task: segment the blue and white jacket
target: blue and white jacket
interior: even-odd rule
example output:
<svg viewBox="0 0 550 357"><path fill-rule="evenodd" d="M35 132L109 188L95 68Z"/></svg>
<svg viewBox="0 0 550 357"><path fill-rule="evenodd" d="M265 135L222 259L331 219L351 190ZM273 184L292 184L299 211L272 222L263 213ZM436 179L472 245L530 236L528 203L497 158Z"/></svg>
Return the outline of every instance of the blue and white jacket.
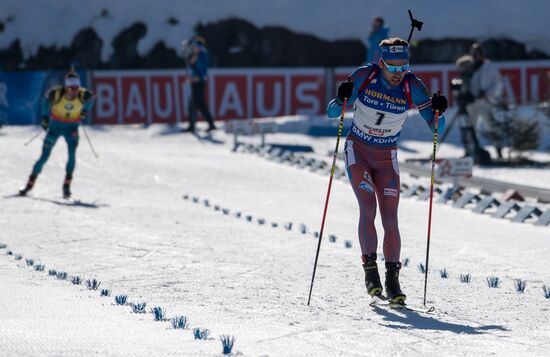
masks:
<svg viewBox="0 0 550 357"><path fill-rule="evenodd" d="M399 86L392 86L382 77L382 72L374 62L357 69L352 73L351 78L354 84L354 89L351 96L347 102L349 108L354 107L354 115L351 133L366 144L383 147L395 146L399 139L401 131L407 117L407 111L411 109L411 105L416 105L423 119L433 132L435 127L435 114L431 104L431 98L425 85L411 72L407 73ZM327 115L332 118L340 117L342 109L342 105L336 97L328 104ZM445 126L445 117L440 115L438 121L438 134L443 133ZM366 87L361 85L374 70L379 72Z"/></svg>

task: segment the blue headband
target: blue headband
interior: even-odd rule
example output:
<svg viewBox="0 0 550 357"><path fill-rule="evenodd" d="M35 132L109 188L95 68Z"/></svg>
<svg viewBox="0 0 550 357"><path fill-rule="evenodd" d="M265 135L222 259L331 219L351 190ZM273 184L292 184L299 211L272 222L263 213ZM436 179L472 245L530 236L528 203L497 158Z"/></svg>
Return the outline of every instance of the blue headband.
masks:
<svg viewBox="0 0 550 357"><path fill-rule="evenodd" d="M398 45L383 45L385 46L380 46L380 48L382 52L382 59L387 60L408 60L408 46Z"/></svg>

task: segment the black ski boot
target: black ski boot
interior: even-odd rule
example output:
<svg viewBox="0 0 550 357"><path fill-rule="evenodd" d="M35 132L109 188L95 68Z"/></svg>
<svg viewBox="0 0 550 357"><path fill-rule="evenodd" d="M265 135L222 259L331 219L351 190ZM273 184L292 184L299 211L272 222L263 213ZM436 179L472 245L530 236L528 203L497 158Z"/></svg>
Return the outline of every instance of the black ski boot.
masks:
<svg viewBox="0 0 550 357"><path fill-rule="evenodd" d="M72 175L67 174L63 185L63 198L65 199L69 199L71 198L71 194L70 187L72 179Z"/></svg>
<svg viewBox="0 0 550 357"><path fill-rule="evenodd" d="M385 285L387 296L388 301L391 303L395 303L404 304L406 299L406 295L401 291L399 280L399 271L401 268L401 262L394 263L386 262L386 276Z"/></svg>
<svg viewBox="0 0 550 357"><path fill-rule="evenodd" d="M27 183L25 187L20 189L19 191L19 195L22 196L26 196L29 191L32 190L33 187L35 183L37 176L31 175L30 175Z"/></svg>
<svg viewBox="0 0 550 357"><path fill-rule="evenodd" d="M372 297L374 296L378 296L382 294L383 288L381 283L379 274L376 260L377 258L376 254L368 255L362 255L363 268L365 272L365 282L367 289L368 294Z"/></svg>

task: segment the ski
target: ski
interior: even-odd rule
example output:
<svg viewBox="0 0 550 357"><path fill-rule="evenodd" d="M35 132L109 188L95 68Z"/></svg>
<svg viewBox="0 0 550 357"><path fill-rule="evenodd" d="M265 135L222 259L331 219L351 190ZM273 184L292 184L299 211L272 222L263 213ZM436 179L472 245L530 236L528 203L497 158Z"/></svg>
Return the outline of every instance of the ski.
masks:
<svg viewBox="0 0 550 357"><path fill-rule="evenodd" d="M78 206L91 207L95 205L93 204L86 203L81 200L82 199L75 198L72 196L68 197L62 197L61 199L53 200L51 201L54 201L59 204L69 206Z"/></svg>
<svg viewBox="0 0 550 357"><path fill-rule="evenodd" d="M392 302L388 301L386 297L382 295L374 295L369 305L372 306L386 307L398 310L404 310L421 313L431 313L435 311L435 306L427 307L414 307L407 304L403 302Z"/></svg>
<svg viewBox="0 0 550 357"><path fill-rule="evenodd" d="M20 193L14 193L16 194L4 195L3 198L7 199L11 198L24 197L28 197L28 195L23 195Z"/></svg>
<svg viewBox="0 0 550 357"><path fill-rule="evenodd" d="M63 197L48 199L34 196L28 193L27 194L15 193L16 194L4 195L3 197L4 199L19 198L29 198L35 200L48 202L53 203L59 205L69 206L96 207L96 203L86 203L80 200L73 197Z"/></svg>

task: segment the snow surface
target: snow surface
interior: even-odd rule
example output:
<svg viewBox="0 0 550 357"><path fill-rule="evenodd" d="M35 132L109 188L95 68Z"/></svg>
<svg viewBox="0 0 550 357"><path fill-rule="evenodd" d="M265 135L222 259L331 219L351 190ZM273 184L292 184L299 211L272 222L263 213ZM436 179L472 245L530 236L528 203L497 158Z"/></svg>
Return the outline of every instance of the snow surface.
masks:
<svg viewBox="0 0 550 357"><path fill-rule="evenodd" d="M87 128L100 157L96 161L84 140L80 143L73 193L84 204L69 207L60 198L66 155L64 142L58 144L29 198L8 198L25 180L41 148L38 140L26 148L22 145L33 133L33 127L8 127L1 130L0 173L3 183L0 189L0 242L9 246L0 250L0 356L166 356L170 355L211 356L221 355L221 334L236 336L234 352L247 356L492 355L547 356L550 348L550 299L543 298L542 284L549 285L550 228L509 222L438 204L434 205L427 301L437 309L430 315L368 307L356 238L358 207L349 185L340 179L334 182L311 305L306 305L317 241L310 232L319 230L328 178L252 155L230 152L231 139L218 131L211 138L177 133L169 127L153 126L146 130L136 127L107 127ZM411 305L421 306L424 277L416 268L425 258L428 202L402 198L399 213L402 242L402 258L410 258L410 264L402 270L402 285ZM98 292L47 276L48 268L98 280L115 295L126 293L130 302L146 302L148 307L163 306L170 316L187 315L191 328L187 330L172 330L168 322L154 322L151 314L134 314L129 306L115 306L113 298L100 297ZM209 328L213 340L193 340L192 327ZM26 257L46 265L45 272L37 272L24 264ZM485 279L492 274L503 279L498 289L488 288ZM524 295L515 292L513 284L518 277L528 282ZM458 282L460 273L472 273L471 284ZM215 204L231 210L230 216L213 209ZM9 250L24 257L19 262L4 253ZM295 223L292 232L279 227L288 221ZM440 279L438 269L448 269L449 279ZM309 234L301 234L297 228L301 224L308 226ZM252 222L234 215L239 211L252 217ZM274 134L269 140L284 140L284 134ZM338 236L335 244L328 241L329 233ZM345 249L343 241L352 240L353 248ZM266 225L256 224L257 218L265 218ZM278 222L279 228L271 228L270 222Z"/></svg>
<svg viewBox="0 0 550 357"><path fill-rule="evenodd" d="M76 33L84 27L93 27L104 42L102 56L105 61L112 52L111 42L120 31L139 21L145 23L148 29L147 35L140 41L138 48L141 54L147 53L158 41L163 40L170 47L179 48L181 41L193 35L193 28L199 23L208 23L231 17L243 18L258 26L284 26L294 31L311 34L326 39L356 38L365 41L373 17L379 15L385 17L393 35L407 37L411 25L406 9L411 8L415 17L424 22L423 30L415 33L414 38L475 38L480 40L505 37L525 42L527 46L550 52L550 35L547 30L547 20L550 4L547 0L485 0L441 1L437 2L422 0L395 0L390 2L357 0L334 1L330 0L286 0L268 1L246 0L160 0L153 2L146 0L96 0L92 1L58 0L3 0L0 21L6 22L5 30L0 37L0 48L4 48L20 37L24 56L35 54L39 46L69 46ZM177 25L171 25L166 21L171 17L180 21ZM107 9L109 16L101 17L102 9Z"/></svg>

